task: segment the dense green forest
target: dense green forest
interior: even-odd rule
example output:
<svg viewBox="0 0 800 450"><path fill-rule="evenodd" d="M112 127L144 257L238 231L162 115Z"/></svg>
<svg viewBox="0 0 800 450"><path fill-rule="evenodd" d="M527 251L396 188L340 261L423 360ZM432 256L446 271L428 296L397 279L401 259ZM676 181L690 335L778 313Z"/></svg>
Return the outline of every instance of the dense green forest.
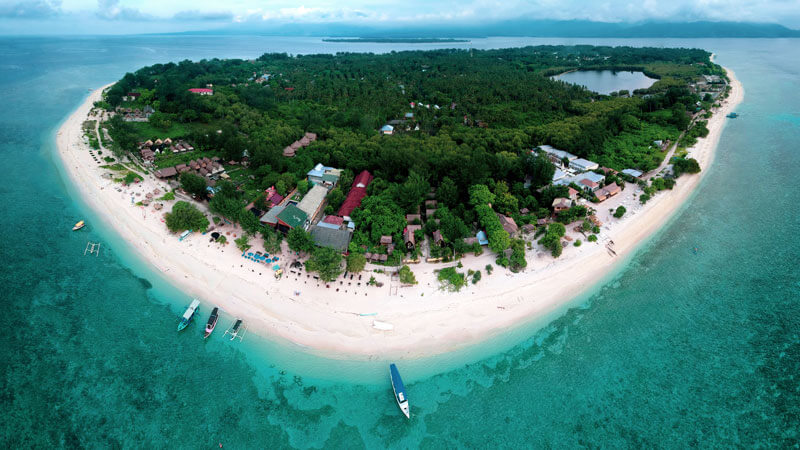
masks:
<svg viewBox="0 0 800 450"><path fill-rule="evenodd" d="M725 75L721 67L711 62L709 51L690 49L575 46L539 46L510 49L407 51L384 54L344 53L332 55L308 55L266 54L254 60L207 60L153 65L127 74L108 91L105 100L108 107L154 107L149 123L125 123L117 116L111 121L110 130L118 151L134 150L138 142L159 137L182 138L192 143L201 155L217 154L226 161L249 159L247 166L229 170L238 189L226 189L231 205L243 205L259 197L267 187L275 185L283 195L294 187L317 162L346 170L341 183L329 195L329 213L344 199L354 174L368 169L375 177L361 213L365 225L357 230L354 242L371 246L379 233L400 234L404 222L397 217L416 210L432 188L436 190L449 230L441 230L450 243L473 232L472 225L482 220L481 206L471 203L471 186L485 186L494 198L493 209L513 217L522 224L547 214L555 189L540 189L550 182L554 168L546 158L530 154L531 148L546 143L617 170L633 168L647 171L658 166L664 155L651 147L654 140L675 140L688 126L699 99L687 86L702 75ZM553 74L576 69L639 70L658 80L652 87L623 96L607 96L549 78ZM307 132L315 132L319 138L292 158L283 157L283 149ZM213 86L213 96L195 95L187 89ZM378 130L393 120L395 134L383 137ZM379 218L363 217L369 207L387 216ZM195 156L189 153L161 163L174 164ZM128 91L141 94L135 101L122 101ZM519 214L526 207L530 214Z"/></svg>

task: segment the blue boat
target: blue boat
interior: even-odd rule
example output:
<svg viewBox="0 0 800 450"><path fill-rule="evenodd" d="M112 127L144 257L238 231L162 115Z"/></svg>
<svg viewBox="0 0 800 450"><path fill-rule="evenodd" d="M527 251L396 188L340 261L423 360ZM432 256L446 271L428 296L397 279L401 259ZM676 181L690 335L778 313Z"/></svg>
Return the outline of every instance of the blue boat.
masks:
<svg viewBox="0 0 800 450"><path fill-rule="evenodd" d="M734 112L731 112L725 117L730 118L737 118L738 116L738 114Z"/></svg>
<svg viewBox="0 0 800 450"><path fill-rule="evenodd" d="M199 300L193 298L193 300L187 309L184 313L178 326L178 331L185 329L191 321L200 304Z"/></svg>
<svg viewBox="0 0 800 450"><path fill-rule="evenodd" d="M393 362L390 366L390 377L396 401L401 410L406 417L410 419L410 409L404 385L396 366Z"/></svg>

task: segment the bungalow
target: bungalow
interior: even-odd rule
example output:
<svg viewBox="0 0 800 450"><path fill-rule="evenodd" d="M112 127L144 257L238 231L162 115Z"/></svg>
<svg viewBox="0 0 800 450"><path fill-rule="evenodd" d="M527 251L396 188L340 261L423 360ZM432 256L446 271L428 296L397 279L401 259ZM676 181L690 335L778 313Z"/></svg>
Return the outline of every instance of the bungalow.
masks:
<svg viewBox="0 0 800 450"><path fill-rule="evenodd" d="M341 170L330 167L323 166L320 162L314 168L307 173L308 180L315 185L322 185L330 189L331 189L337 184L341 174Z"/></svg>
<svg viewBox="0 0 800 450"><path fill-rule="evenodd" d="M155 155L153 151L151 149L147 148L143 148L140 152L141 157L144 161L149 162L153 162L154 160Z"/></svg>
<svg viewBox="0 0 800 450"><path fill-rule="evenodd" d="M578 183L578 185L582 187L585 191L590 192L595 192L600 187L599 184L589 179L585 178L582 178Z"/></svg>
<svg viewBox="0 0 800 450"><path fill-rule="evenodd" d="M311 236L316 246L332 248L340 252L346 252L348 248L352 235L351 231L347 229L336 229L318 226L312 226L310 232Z"/></svg>
<svg viewBox="0 0 800 450"><path fill-rule="evenodd" d="M308 220L313 221L313 220L321 210L327 194L328 190L324 187L315 184L297 205L296 207L305 213Z"/></svg>
<svg viewBox="0 0 800 450"><path fill-rule="evenodd" d="M569 199L574 201L578 199L577 198L579 191L578 191L571 187L568 187L568 195Z"/></svg>
<svg viewBox="0 0 800 450"><path fill-rule="evenodd" d="M391 125L387 124L382 127L381 126L380 133L382 135L392 135L394 131L394 127Z"/></svg>
<svg viewBox="0 0 800 450"><path fill-rule="evenodd" d="M141 93L133 92L129 92L121 99L124 101L134 101L138 99L141 95Z"/></svg>
<svg viewBox="0 0 800 450"><path fill-rule="evenodd" d="M434 209L435 210L436 209L438 204L436 200L426 200L425 203L426 208Z"/></svg>
<svg viewBox="0 0 800 450"><path fill-rule="evenodd" d="M439 246L443 246L444 244L444 240L442 235L440 231L436 229L432 234L434 244Z"/></svg>
<svg viewBox="0 0 800 450"><path fill-rule="evenodd" d="M598 200L603 201L607 198L616 195L621 192L621 188L615 183L611 183L597 191L595 194L597 196Z"/></svg>
<svg viewBox="0 0 800 450"><path fill-rule="evenodd" d="M384 235L380 237L380 244L383 245L388 245L392 243L392 236L388 235Z"/></svg>
<svg viewBox="0 0 800 450"><path fill-rule="evenodd" d="M599 168L599 164L582 158L579 158L569 162L570 167L575 170L583 172L588 171L594 170Z"/></svg>
<svg viewBox="0 0 800 450"><path fill-rule="evenodd" d="M283 206L274 206L259 219L262 224L274 227L278 224L278 215L286 208Z"/></svg>
<svg viewBox="0 0 800 450"><path fill-rule="evenodd" d="M571 201L566 198L557 198L553 200L552 206L555 213L557 213L569 209L571 206Z"/></svg>
<svg viewBox="0 0 800 450"><path fill-rule="evenodd" d="M489 243L486 233L483 231L479 231L476 235L478 242L481 246L488 245Z"/></svg>
<svg viewBox="0 0 800 450"><path fill-rule="evenodd" d="M371 183L373 177L368 171L364 170L356 176L349 192L346 198L340 207L337 215L343 217L349 217L353 210L360 206L363 199L366 195L367 186Z"/></svg>
<svg viewBox="0 0 800 450"><path fill-rule="evenodd" d="M496 214L504 230L510 234L510 235L514 235L518 231L518 227L513 218L504 215L496 212Z"/></svg>
<svg viewBox="0 0 800 450"><path fill-rule="evenodd" d="M548 224L548 220L545 218L541 218L543 219L537 219L537 221L536 225L539 226L545 226Z"/></svg>
<svg viewBox="0 0 800 450"><path fill-rule="evenodd" d="M308 215L297 206L290 204L285 207L277 216L277 227L280 231L285 232L297 227L303 227L308 219Z"/></svg>
<svg viewBox="0 0 800 450"><path fill-rule="evenodd" d="M265 190L265 202L267 207L272 207L277 205L282 202L284 197L279 194L274 186L271 186Z"/></svg>
<svg viewBox="0 0 800 450"><path fill-rule="evenodd" d="M177 174L175 167L168 167L163 169L157 170L154 173L156 177L161 178L168 178L176 176Z"/></svg>
<svg viewBox="0 0 800 450"><path fill-rule="evenodd" d="M203 95L203 96L208 95L213 95L213 89L205 88L192 88L188 89L188 91L194 94Z"/></svg>
<svg viewBox="0 0 800 450"><path fill-rule="evenodd" d="M408 225L415 224L415 222L419 222L416 224L421 224L422 220L420 214L408 214L407 213L406 218Z"/></svg>
<svg viewBox="0 0 800 450"><path fill-rule="evenodd" d="M535 231L535 225L531 224L524 224L522 227L522 231L527 234L532 232Z"/></svg>
<svg viewBox="0 0 800 450"><path fill-rule="evenodd" d="M416 244L415 239L414 232L421 229L421 226L417 225L408 225L404 231L403 235L404 237L404 242L408 250L413 250Z"/></svg>
<svg viewBox="0 0 800 450"><path fill-rule="evenodd" d="M295 155L295 149L290 146L288 146L284 148L283 152L283 156L286 157L294 157Z"/></svg>

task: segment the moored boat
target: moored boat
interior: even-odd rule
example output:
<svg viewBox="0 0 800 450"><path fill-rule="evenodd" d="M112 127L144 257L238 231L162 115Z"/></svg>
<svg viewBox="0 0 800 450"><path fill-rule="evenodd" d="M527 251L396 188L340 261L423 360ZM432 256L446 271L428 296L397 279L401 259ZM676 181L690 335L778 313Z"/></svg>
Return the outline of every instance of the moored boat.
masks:
<svg viewBox="0 0 800 450"><path fill-rule="evenodd" d="M206 325L204 334L204 338L208 338L213 331L217 323L218 319L218 307L214 307L209 317Z"/></svg>
<svg viewBox="0 0 800 450"><path fill-rule="evenodd" d="M72 230L75 231L80 229L84 227L85 226L85 222L82 220L75 224Z"/></svg>
<svg viewBox="0 0 800 450"><path fill-rule="evenodd" d="M178 331L183 330L191 321L200 304L199 300L194 299L184 313L178 326Z"/></svg>
<svg viewBox="0 0 800 450"><path fill-rule="evenodd" d="M410 408L403 382L396 365L393 362L390 366L390 377L395 398L398 405L401 410L406 417L410 419Z"/></svg>
<svg viewBox="0 0 800 450"><path fill-rule="evenodd" d="M244 334L246 333L246 327L242 319L236 319L232 325L225 331L224 336L231 335L230 341L238 338L243 341Z"/></svg>

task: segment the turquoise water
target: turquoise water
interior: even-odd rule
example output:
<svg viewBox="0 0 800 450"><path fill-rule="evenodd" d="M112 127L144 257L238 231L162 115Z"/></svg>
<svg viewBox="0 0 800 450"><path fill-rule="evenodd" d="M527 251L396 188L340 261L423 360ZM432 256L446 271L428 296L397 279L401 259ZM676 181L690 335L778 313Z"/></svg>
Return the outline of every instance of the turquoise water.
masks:
<svg viewBox="0 0 800 450"><path fill-rule="evenodd" d="M3 418L0 429L4 447L145 447L205 448L222 443L231 448L327 447L331 448L664 447L797 446L800 421L800 283L796 173L800 161L800 61L796 56L797 40L597 41L605 44L696 46L715 51L720 63L734 69L748 92L739 118L728 122L715 163L690 203L612 279L551 321L528 324L483 345L450 355L402 365L412 405L412 420L406 423L393 403L384 363L339 361L316 357L287 344L249 338L242 344L199 339L201 320L180 336L174 331L180 309L189 300L133 255L66 186L52 143L59 122L82 101L88 90L148 63L219 56L253 57L265 51L309 52L345 50L346 44L329 45L310 38L222 37L128 37L107 39L0 39L0 166L2 298L6 320L1 344ZM556 42L552 40L495 38L471 43L476 48ZM100 257L82 256L87 239L104 243ZM381 51L412 46L361 44L350 49ZM85 234L68 231L80 217L90 220Z"/></svg>
<svg viewBox="0 0 800 450"><path fill-rule="evenodd" d="M632 92L637 89L642 89L650 87L657 80L646 76L642 72L626 71L595 70L593 71L574 71L566 73L553 77L554 79L577 85L583 86L592 91L607 95L613 92L624 90Z"/></svg>

